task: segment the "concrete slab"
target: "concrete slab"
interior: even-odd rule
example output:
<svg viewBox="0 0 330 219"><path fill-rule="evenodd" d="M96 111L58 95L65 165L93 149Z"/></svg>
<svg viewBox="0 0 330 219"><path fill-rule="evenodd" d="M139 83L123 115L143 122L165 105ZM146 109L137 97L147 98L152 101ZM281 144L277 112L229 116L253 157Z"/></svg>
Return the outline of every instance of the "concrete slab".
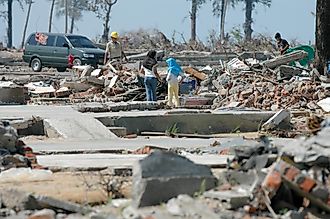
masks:
<svg viewBox="0 0 330 219"><path fill-rule="evenodd" d="M51 133L51 137L60 137L74 139L113 139L118 137L112 133L101 123L98 120L87 114L83 114L78 112L69 106L42 106L28 105L26 106L0 106L0 118L9 118L13 119L15 118L22 119L22 118L27 120L33 117L40 117L45 121L46 125L46 133Z"/></svg>
<svg viewBox="0 0 330 219"><path fill-rule="evenodd" d="M153 146L166 149L175 148L195 149L198 148L210 148L217 141L220 147L227 148L233 146L238 146L244 144L249 145L252 143L244 141L242 137L231 138L195 139L160 137L155 137L149 138L139 137L134 139L122 139L120 138L108 140L104 139L89 140L49 139L45 140L45 139L40 140L34 139L23 139L28 146L32 147L35 152L40 153L77 153L81 152L91 153L104 152L111 153L121 151L134 151L145 146ZM275 146L282 147L290 143L293 144L299 140L293 139L270 138L271 141Z"/></svg>
<svg viewBox="0 0 330 219"><path fill-rule="evenodd" d="M40 165L48 167L65 168L77 168L81 169L86 168L108 168L106 167L115 168L132 168L134 163L146 157L148 155L136 155L128 154L124 155L120 154L102 154L73 154L51 155L43 155L37 156L38 162ZM186 155L186 157L197 164L201 164L213 167L225 167L227 163L227 159L232 159L234 156L220 155Z"/></svg>
<svg viewBox="0 0 330 219"><path fill-rule="evenodd" d="M261 125L275 114L275 112L263 111L197 111L193 111L161 111L153 112L155 111L133 112L127 112L94 114L95 118L101 121L105 126L113 126L126 127L128 134L138 134L142 132L164 132L175 125L178 129L178 133L193 134L207 134L230 133L235 131L246 132L251 132L258 131Z"/></svg>
<svg viewBox="0 0 330 219"><path fill-rule="evenodd" d="M31 147L32 147L35 152L44 153L65 153L88 152L96 152L100 151L105 152L110 152L126 150L135 150L145 146L154 146L168 149L171 148L190 148L207 147L214 143L215 139L183 139L163 137L147 138L141 137L133 139L122 139L118 138L109 140L110 139L83 140L65 139L49 139L40 141L31 139L24 139L24 142ZM230 141L232 139L224 139L222 140L218 140L222 143Z"/></svg>

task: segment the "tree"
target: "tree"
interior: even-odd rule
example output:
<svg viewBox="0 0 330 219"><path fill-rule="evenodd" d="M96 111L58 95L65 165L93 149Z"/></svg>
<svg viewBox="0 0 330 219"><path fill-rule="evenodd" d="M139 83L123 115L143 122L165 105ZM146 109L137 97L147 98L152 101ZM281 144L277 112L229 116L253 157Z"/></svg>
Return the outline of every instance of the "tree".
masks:
<svg viewBox="0 0 330 219"><path fill-rule="evenodd" d="M244 28L245 40L247 41L251 41L252 39L252 35L253 31L252 26L253 21L252 17L252 13L255 8L256 4L261 4L266 6L269 7L271 6L271 1L273 0L237 0L235 1L240 1L245 3L245 19Z"/></svg>
<svg viewBox="0 0 330 219"><path fill-rule="evenodd" d="M28 8L27 14L24 27L22 39L21 46L22 49L24 46L24 45L26 34L28 24L30 16L31 8L31 7L34 2L31 0L27 0Z"/></svg>
<svg viewBox="0 0 330 219"><path fill-rule="evenodd" d="M65 12L65 33L67 33L68 29L68 0L64 0Z"/></svg>
<svg viewBox="0 0 330 219"><path fill-rule="evenodd" d="M101 42L105 43L108 42L109 38L110 26L110 20L112 8L118 1L119 0L94 0L91 5L90 10L94 12L97 16L97 17L103 21L103 33L101 37Z"/></svg>
<svg viewBox="0 0 330 219"><path fill-rule="evenodd" d="M81 18L83 14L83 11L88 10L89 1L85 0L59 0L56 4L57 9L56 16L65 16L65 32L73 33L75 25L75 22ZM70 17L70 29L68 29L68 20Z"/></svg>
<svg viewBox="0 0 330 219"><path fill-rule="evenodd" d="M196 42L196 29L197 13L200 8L206 1L207 0L189 0L187 1L191 1L191 9L190 13L191 27L191 36L190 41L192 42Z"/></svg>
<svg viewBox="0 0 330 219"><path fill-rule="evenodd" d="M51 0L51 6L50 10L49 19L48 32L51 32L52 30L52 25L53 13L55 5L55 1L57 0Z"/></svg>
<svg viewBox="0 0 330 219"><path fill-rule="evenodd" d="M330 59L330 37L329 39L330 31L330 1L328 0L317 0L316 13L316 66L320 73L325 73L326 69L327 63Z"/></svg>
<svg viewBox="0 0 330 219"><path fill-rule="evenodd" d="M220 18L219 33L220 31L220 40L223 41L225 37L225 19L229 0L213 0L213 13L216 17Z"/></svg>
<svg viewBox="0 0 330 219"><path fill-rule="evenodd" d="M5 4L7 4L7 16L6 14L5 19L7 22L7 46L8 48L12 48L12 26L13 18L12 20L13 4L14 0L0 0L0 5ZM22 1L23 0L15 0L20 4L21 8L23 8Z"/></svg>

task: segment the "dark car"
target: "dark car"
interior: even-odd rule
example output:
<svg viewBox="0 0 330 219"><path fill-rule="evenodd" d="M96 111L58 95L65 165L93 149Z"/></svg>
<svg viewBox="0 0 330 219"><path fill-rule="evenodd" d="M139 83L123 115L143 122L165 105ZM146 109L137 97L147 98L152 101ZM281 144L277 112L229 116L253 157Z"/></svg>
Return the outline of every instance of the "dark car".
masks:
<svg viewBox="0 0 330 219"><path fill-rule="evenodd" d="M40 72L43 67L53 67L62 72L66 70L66 68L70 67L68 60L70 53L73 57L73 65L89 65L96 66L103 63L104 55L105 51L95 46L91 40L84 36L80 35L69 34L53 33L32 33L28 38L25 46L23 56L23 60L28 63L32 70L36 72Z"/></svg>

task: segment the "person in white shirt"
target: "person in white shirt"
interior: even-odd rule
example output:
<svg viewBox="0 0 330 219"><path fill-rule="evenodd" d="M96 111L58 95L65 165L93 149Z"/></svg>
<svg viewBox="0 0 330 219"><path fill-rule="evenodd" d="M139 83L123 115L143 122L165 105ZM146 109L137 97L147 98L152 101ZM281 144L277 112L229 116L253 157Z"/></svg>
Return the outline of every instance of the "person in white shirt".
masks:
<svg viewBox="0 0 330 219"><path fill-rule="evenodd" d="M156 51L152 50L147 53L147 57L144 60L141 67L140 72L145 75L144 84L145 84L147 101L157 101L156 89L157 89L158 80L160 80L159 74L158 74L157 70Z"/></svg>

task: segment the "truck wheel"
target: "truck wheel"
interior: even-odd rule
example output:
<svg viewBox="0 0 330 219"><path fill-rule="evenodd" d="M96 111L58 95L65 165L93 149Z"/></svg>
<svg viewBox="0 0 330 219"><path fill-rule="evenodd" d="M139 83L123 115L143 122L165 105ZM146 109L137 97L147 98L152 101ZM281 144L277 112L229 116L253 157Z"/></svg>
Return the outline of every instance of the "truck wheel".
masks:
<svg viewBox="0 0 330 219"><path fill-rule="evenodd" d="M40 59L38 58L33 58L31 62L31 67L34 72L40 72L42 68L42 64Z"/></svg>
<svg viewBox="0 0 330 219"><path fill-rule="evenodd" d="M58 67L56 68L58 72L65 72L66 71L66 67Z"/></svg>
<svg viewBox="0 0 330 219"><path fill-rule="evenodd" d="M82 65L82 63L80 59L79 58L75 58L73 62L73 66L78 66Z"/></svg>

